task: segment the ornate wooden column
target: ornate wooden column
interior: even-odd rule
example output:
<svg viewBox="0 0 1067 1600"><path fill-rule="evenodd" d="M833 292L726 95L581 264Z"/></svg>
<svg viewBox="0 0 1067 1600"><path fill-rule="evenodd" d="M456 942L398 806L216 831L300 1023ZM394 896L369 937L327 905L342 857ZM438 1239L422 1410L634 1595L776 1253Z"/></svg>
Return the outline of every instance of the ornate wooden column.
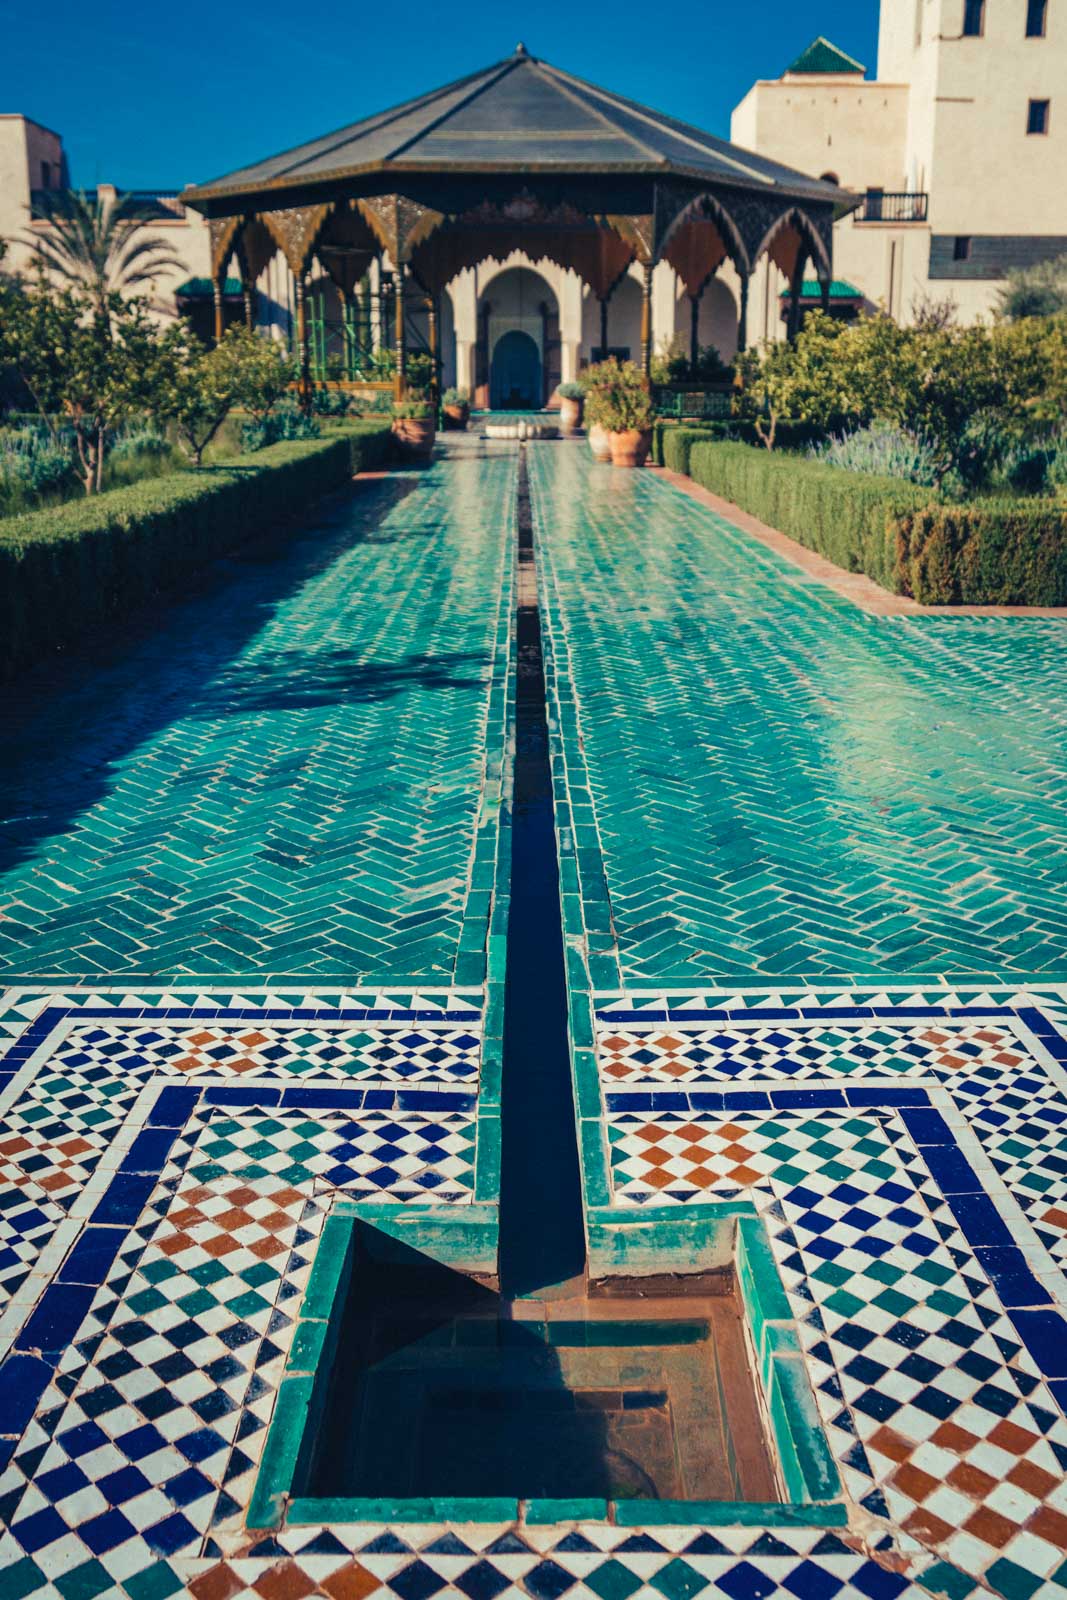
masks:
<svg viewBox="0 0 1067 1600"><path fill-rule="evenodd" d="M748 315L750 284L750 275L743 271L740 276L740 302L737 349L739 354L744 352L747 348L748 332Z"/></svg>
<svg viewBox="0 0 1067 1600"><path fill-rule="evenodd" d="M213 280L214 326L214 340L216 345L221 341L224 329L224 313L222 281L217 275Z"/></svg>
<svg viewBox="0 0 1067 1600"><path fill-rule="evenodd" d="M699 316L702 293L690 296L690 316L691 320L690 333L690 364L695 369L699 356Z"/></svg>
<svg viewBox="0 0 1067 1600"><path fill-rule="evenodd" d="M820 271L819 276L821 309L825 314L830 314L830 300L831 280Z"/></svg>
<svg viewBox="0 0 1067 1600"><path fill-rule="evenodd" d="M439 398L440 384L440 366L438 348L438 298L436 294L430 294L428 308L428 331L429 349L432 365L432 381Z"/></svg>
<svg viewBox="0 0 1067 1600"><path fill-rule="evenodd" d="M601 360L607 359L608 347L608 303L611 296L603 296L599 298L600 314L600 338Z"/></svg>
<svg viewBox="0 0 1067 1600"><path fill-rule="evenodd" d="M246 328L250 331L254 330L255 325L255 287L243 281L242 289L244 304Z"/></svg>
<svg viewBox="0 0 1067 1600"><path fill-rule="evenodd" d="M652 290L653 264L647 260L643 265L643 278L641 328L641 362L642 370L646 378L650 378L653 349L652 306Z"/></svg>
<svg viewBox="0 0 1067 1600"><path fill-rule="evenodd" d="M300 369L300 384L301 404L305 412L310 414L311 406L311 389L310 366L306 302L306 284L303 272L294 274L294 292L298 354Z"/></svg>
<svg viewBox="0 0 1067 1600"><path fill-rule="evenodd" d="M794 341L800 328L800 308L804 279L804 273L808 258L805 250L801 248L798 252L790 286L789 307L787 326L787 336L790 342Z"/></svg>
<svg viewBox="0 0 1067 1600"><path fill-rule="evenodd" d="M402 261L394 270L393 275L395 300L394 341L395 364L394 387L395 400L402 400L406 389L406 340L405 317L405 287L406 267Z"/></svg>
<svg viewBox="0 0 1067 1600"><path fill-rule="evenodd" d="M341 316L342 358L341 369L343 377L347 380L351 376L350 365L350 351L351 347L350 330L350 306L349 295L343 287L335 282L338 294Z"/></svg>

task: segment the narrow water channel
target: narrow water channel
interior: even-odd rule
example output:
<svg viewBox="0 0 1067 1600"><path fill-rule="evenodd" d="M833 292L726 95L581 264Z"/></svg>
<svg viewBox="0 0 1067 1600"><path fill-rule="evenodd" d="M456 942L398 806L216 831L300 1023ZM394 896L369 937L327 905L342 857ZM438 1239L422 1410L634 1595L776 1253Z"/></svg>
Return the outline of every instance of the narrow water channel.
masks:
<svg viewBox="0 0 1067 1600"><path fill-rule="evenodd" d="M584 1272L585 1250L579 1167L568 1043L566 986L548 734L547 705L525 445L520 450L518 485L518 563L516 756L514 778L513 857L507 956L502 1107L502 1174L499 1271L503 1296L516 1299L577 1278Z"/></svg>

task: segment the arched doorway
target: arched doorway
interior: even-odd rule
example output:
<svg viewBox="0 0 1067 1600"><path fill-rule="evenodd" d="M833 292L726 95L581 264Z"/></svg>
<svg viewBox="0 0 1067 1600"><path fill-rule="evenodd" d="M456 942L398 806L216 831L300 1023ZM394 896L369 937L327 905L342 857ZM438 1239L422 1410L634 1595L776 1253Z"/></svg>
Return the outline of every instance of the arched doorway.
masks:
<svg viewBox="0 0 1067 1600"><path fill-rule="evenodd" d="M560 352L558 301L555 292L543 275L529 266L515 264L491 271L486 279L479 271L477 308L478 332L475 367L474 397L476 408L541 410L559 380Z"/></svg>
<svg viewBox="0 0 1067 1600"><path fill-rule="evenodd" d="M528 410L541 409L542 399L541 356L535 340L526 332L514 329L503 334L497 341L492 354L490 376L490 405L493 410Z"/></svg>

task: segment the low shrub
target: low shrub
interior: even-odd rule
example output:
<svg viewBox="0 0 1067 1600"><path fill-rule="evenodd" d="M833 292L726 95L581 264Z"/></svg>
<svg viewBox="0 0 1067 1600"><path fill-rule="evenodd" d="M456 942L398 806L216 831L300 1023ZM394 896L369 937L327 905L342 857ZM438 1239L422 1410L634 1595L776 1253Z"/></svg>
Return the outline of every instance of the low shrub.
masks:
<svg viewBox="0 0 1067 1600"><path fill-rule="evenodd" d="M833 437L810 450L811 457L841 470L913 483L929 488L936 487L948 465L933 442L924 435L888 424L874 424L868 427Z"/></svg>
<svg viewBox="0 0 1067 1600"><path fill-rule="evenodd" d="M241 448L244 453L254 453L278 443L304 441L319 438L321 434L321 425L315 416L306 415L295 398L289 398L275 406L267 415L245 422L241 436Z"/></svg>
<svg viewBox="0 0 1067 1600"><path fill-rule="evenodd" d="M930 605L990 604L1021 605L1067 605L1067 508L1062 501L1014 501L1002 498L959 505L935 505L897 515L897 559L901 590Z"/></svg>
<svg viewBox="0 0 1067 1600"><path fill-rule="evenodd" d="M693 480L824 556L846 570L864 573L887 589L898 592L897 515L908 509L920 510L930 498L927 490L895 480L844 472L817 461L728 442L699 441L690 448L690 469Z"/></svg>
<svg viewBox="0 0 1067 1600"><path fill-rule="evenodd" d="M666 468L685 475L689 475L691 450L695 444L723 437L710 427L682 425L663 429L661 435L661 464Z"/></svg>
<svg viewBox="0 0 1067 1600"><path fill-rule="evenodd" d="M9 518L0 525L0 672L8 673L68 644L95 627L125 616L179 582L196 567L233 548L276 521L301 512L313 499L346 483L354 473L385 460L391 441L387 425L352 423L323 440L281 443L248 457L141 481L133 486Z"/></svg>

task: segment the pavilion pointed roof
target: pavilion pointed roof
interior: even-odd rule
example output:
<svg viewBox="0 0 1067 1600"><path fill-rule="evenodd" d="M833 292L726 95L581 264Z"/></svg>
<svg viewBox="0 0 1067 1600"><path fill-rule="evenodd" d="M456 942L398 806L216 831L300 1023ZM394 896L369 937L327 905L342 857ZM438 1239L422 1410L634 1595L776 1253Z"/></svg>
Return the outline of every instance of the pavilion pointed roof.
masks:
<svg viewBox="0 0 1067 1600"><path fill-rule="evenodd" d="M601 173L671 176L831 202L842 198L838 188L754 154L681 121L575 77L531 55L520 45L512 57L395 107L188 190L184 199L216 210L239 197L296 189L305 195L365 174L531 172L563 175Z"/></svg>

